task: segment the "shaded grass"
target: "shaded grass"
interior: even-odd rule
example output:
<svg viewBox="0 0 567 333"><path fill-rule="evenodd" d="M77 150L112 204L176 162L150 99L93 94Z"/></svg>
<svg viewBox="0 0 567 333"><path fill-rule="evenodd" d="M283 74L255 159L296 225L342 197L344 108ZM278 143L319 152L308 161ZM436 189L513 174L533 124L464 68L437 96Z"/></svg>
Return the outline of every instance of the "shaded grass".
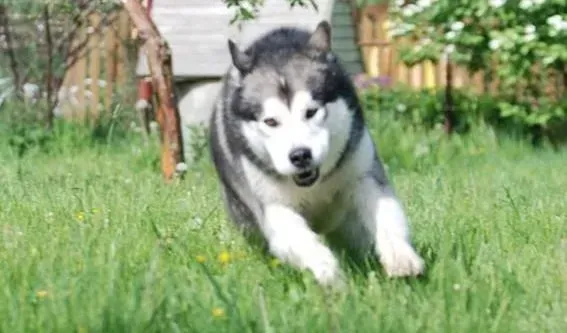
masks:
<svg viewBox="0 0 567 333"><path fill-rule="evenodd" d="M567 332L565 288L567 271L559 249L561 240L567 238L566 153L532 149L526 145L508 140L499 140L487 129L478 129L470 136L445 139L434 132L426 133L375 117L369 120L392 179L410 215L415 243L427 260L427 277L420 280L387 280L379 269L365 274L349 272L349 290L336 296L323 293L309 274L301 274L251 250L226 221L212 168L207 158L197 163L180 183L164 185L156 168L157 147L143 148L135 139L107 147L61 150L56 154L30 153L19 159L8 147L0 145L0 331L6 332L415 332Z"/></svg>

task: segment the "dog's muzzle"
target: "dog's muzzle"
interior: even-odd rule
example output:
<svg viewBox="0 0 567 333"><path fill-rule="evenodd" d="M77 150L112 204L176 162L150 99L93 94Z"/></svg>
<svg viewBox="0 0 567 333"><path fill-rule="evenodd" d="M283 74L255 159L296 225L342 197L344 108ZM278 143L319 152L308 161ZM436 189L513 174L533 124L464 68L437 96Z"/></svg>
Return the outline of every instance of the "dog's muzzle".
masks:
<svg viewBox="0 0 567 333"><path fill-rule="evenodd" d="M293 176L293 179L296 184L297 185L301 187L307 187L312 185L316 182L319 177L319 168L312 168L314 169L310 169L302 171L298 173Z"/></svg>
<svg viewBox="0 0 567 333"><path fill-rule="evenodd" d="M305 147L300 147L291 151L289 155L290 162L297 168L301 170L293 176L294 181L298 186L305 187L313 185L319 177L319 169L312 166L313 159L312 154L310 149Z"/></svg>

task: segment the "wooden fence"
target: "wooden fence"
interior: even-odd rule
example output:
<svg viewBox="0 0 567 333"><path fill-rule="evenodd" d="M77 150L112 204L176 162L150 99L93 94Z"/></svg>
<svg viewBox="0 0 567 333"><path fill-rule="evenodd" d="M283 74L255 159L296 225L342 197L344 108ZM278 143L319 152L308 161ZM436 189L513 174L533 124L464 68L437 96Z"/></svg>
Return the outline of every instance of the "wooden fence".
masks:
<svg viewBox="0 0 567 333"><path fill-rule="evenodd" d="M64 78L60 95L60 108L64 116L71 118L96 117L103 109L108 110L117 96L134 76L134 69L138 51L129 54L128 44L132 42L132 24L126 12L122 10L104 17L99 14L93 14L89 17L88 22L73 41L76 45L86 44L87 46L69 67ZM401 62L396 50L398 45L394 45L388 31L388 4L366 6L356 11L357 31L358 44L361 50L365 72L371 76L384 76L389 78L393 84L404 84L417 89L440 87L446 85L446 61L441 61L436 64L427 61L410 67ZM493 92L498 90L498 82L486 80L482 72L471 75L465 68L453 67L453 86L458 87L466 87L478 92ZM557 95L563 94L564 89L557 88L561 79L546 75L550 85L548 92Z"/></svg>
<svg viewBox="0 0 567 333"><path fill-rule="evenodd" d="M394 45L388 31L389 20L388 15L388 3L379 5L371 5L359 10L357 14L358 43L361 48L362 57L366 73L370 76L388 76L393 84L405 84L416 89L440 87L445 86L447 63L443 60L436 64L428 61L409 67L400 60L396 50L399 45ZM452 74L454 87L465 87L477 92L497 92L499 88L499 81L486 79L484 72L478 72L473 75L468 70L455 66ZM558 97L565 93L563 78L555 73L539 73L548 95ZM493 64L492 69L496 69L498 64ZM396 43L405 42L397 40ZM536 67L533 72L538 72Z"/></svg>
<svg viewBox="0 0 567 333"><path fill-rule="evenodd" d="M358 38L366 73L371 76L385 76L390 78L394 84L404 84L416 88L431 88L446 85L446 61L441 61L435 64L429 60L411 67L407 66L400 60L396 49L398 45L394 45L389 33L388 4L369 6L361 10L358 16ZM482 72L472 76L465 70L457 67L453 69L453 80L454 86L459 87L467 86L479 91L485 90Z"/></svg>
<svg viewBox="0 0 567 333"><path fill-rule="evenodd" d="M132 25L128 15L123 9L109 14L94 13L90 15L72 42L73 47L80 48L80 52L75 56L67 60L68 65L59 94L59 104L60 112L67 118L83 118L87 117L96 118L102 110L109 110L118 94L122 93L131 75L128 68L132 66L128 53L128 44L131 37Z"/></svg>

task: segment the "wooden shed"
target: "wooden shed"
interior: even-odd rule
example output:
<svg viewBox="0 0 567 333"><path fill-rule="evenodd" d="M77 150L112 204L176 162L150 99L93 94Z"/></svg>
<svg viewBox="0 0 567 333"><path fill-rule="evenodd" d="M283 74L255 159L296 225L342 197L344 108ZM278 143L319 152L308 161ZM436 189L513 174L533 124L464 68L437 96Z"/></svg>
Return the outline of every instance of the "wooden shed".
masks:
<svg viewBox="0 0 567 333"><path fill-rule="evenodd" d="M291 8L288 2L283 0L265 0L257 19L236 24L230 24L233 13L222 0L193 0L189 1L169 0L153 0L151 11L151 15L163 36L169 42L173 55L173 68L178 96L188 162L192 159L193 154L188 143L192 141L189 127L206 125L212 109L212 105L220 87L219 80L226 72L230 64L230 58L227 46L227 39L231 38L242 47L246 47L256 38L273 28L284 26L297 26L312 29L323 19L329 20L333 28L333 48L352 75L363 71L362 60L356 37L356 30L351 8L351 0L317 0L318 11L313 8L295 7ZM144 77L149 75L145 56L140 56L137 71L138 76Z"/></svg>

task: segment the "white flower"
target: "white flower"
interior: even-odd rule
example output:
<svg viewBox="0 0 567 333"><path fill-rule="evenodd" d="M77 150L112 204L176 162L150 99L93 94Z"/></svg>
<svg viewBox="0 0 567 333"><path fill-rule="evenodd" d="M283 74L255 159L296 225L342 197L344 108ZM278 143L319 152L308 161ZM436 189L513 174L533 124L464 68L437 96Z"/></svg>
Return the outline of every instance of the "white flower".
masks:
<svg viewBox="0 0 567 333"><path fill-rule="evenodd" d="M390 26L389 31L390 35L394 37L403 35L413 30L415 26L413 24L403 23L399 23L401 24L397 24Z"/></svg>
<svg viewBox="0 0 567 333"><path fill-rule="evenodd" d="M525 34L534 34L536 31L536 27L532 24L530 24L526 26L524 30Z"/></svg>
<svg viewBox="0 0 567 333"><path fill-rule="evenodd" d="M158 131L160 128L159 124L155 121L151 121L149 125L151 126L149 126L151 130L152 131Z"/></svg>
<svg viewBox="0 0 567 333"><path fill-rule="evenodd" d="M497 8L501 7L505 4L507 0L489 0L489 5L493 8Z"/></svg>
<svg viewBox="0 0 567 333"><path fill-rule="evenodd" d="M531 25L527 25L524 29L525 36L523 38L525 42L530 42L536 39L537 35L536 37L535 31L536 33L536 28L534 25L530 24Z"/></svg>
<svg viewBox="0 0 567 333"><path fill-rule="evenodd" d="M446 33L445 36L446 39L450 40L454 39L457 35L458 34L454 31L450 31Z"/></svg>
<svg viewBox="0 0 567 333"><path fill-rule="evenodd" d="M453 53L455 50L455 45L453 44L449 44L447 45L446 45L443 52L445 55L449 55Z"/></svg>
<svg viewBox="0 0 567 333"><path fill-rule="evenodd" d="M421 8L421 10L423 10L431 6L432 2L432 0L418 0L417 2L417 6Z"/></svg>
<svg viewBox="0 0 567 333"><path fill-rule="evenodd" d="M186 171L188 168L187 164L182 162L176 165L176 170L178 173L182 173Z"/></svg>
<svg viewBox="0 0 567 333"><path fill-rule="evenodd" d="M422 38L419 42L420 45L424 46L428 45L432 43L432 39L428 37L424 37L426 38Z"/></svg>
<svg viewBox="0 0 567 333"><path fill-rule="evenodd" d="M530 42L536 39L536 35L534 34L526 34L523 38L524 41L526 42Z"/></svg>
<svg viewBox="0 0 567 333"><path fill-rule="evenodd" d="M40 89L38 85L33 83L25 83L24 85L23 83L22 89L26 98L37 98L39 95Z"/></svg>
<svg viewBox="0 0 567 333"><path fill-rule="evenodd" d="M540 5L544 3L546 1L544 0L532 0L532 2L536 5Z"/></svg>
<svg viewBox="0 0 567 333"><path fill-rule="evenodd" d="M556 26L560 25L562 21L562 19L560 15L557 14L547 18L546 22L550 25L555 27Z"/></svg>
<svg viewBox="0 0 567 333"><path fill-rule="evenodd" d="M542 61L545 66L547 66L554 62L556 59L557 58L550 56L544 57Z"/></svg>
<svg viewBox="0 0 567 333"><path fill-rule="evenodd" d="M550 26L558 32L563 30L567 30L567 21L563 20L563 19L560 15L556 14L548 18L546 21Z"/></svg>
<svg viewBox="0 0 567 333"><path fill-rule="evenodd" d="M521 0L519 7L524 10L526 10L532 7L533 7L534 3L533 0Z"/></svg>
<svg viewBox="0 0 567 333"><path fill-rule="evenodd" d="M496 39L492 39L489 43L489 47L491 50L495 50L499 49L502 44L500 40Z"/></svg>
<svg viewBox="0 0 567 333"><path fill-rule="evenodd" d="M412 16L421 11L421 8L414 4L410 4L402 8L402 14L404 17L408 17Z"/></svg>
<svg viewBox="0 0 567 333"><path fill-rule="evenodd" d="M459 32L464 28L465 24L463 22L459 21L452 23L450 28L451 28L452 31Z"/></svg>

